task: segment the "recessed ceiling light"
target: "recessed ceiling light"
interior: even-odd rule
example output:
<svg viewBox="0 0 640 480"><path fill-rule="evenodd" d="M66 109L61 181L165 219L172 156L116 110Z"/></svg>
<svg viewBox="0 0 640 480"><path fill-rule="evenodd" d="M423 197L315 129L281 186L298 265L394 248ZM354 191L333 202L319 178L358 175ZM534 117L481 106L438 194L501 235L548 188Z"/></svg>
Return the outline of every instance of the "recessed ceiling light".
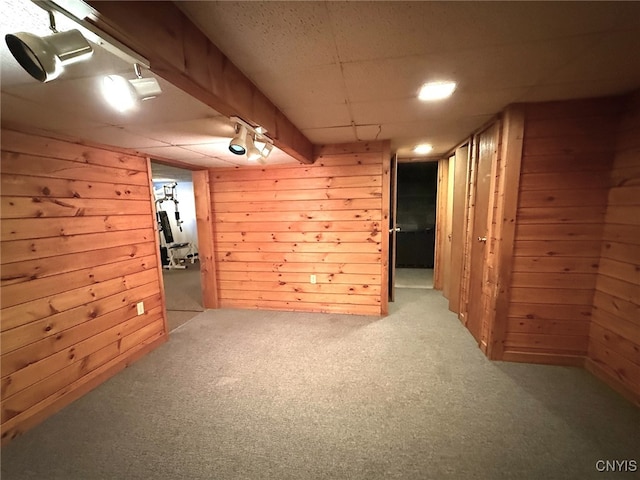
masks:
<svg viewBox="0 0 640 480"><path fill-rule="evenodd" d="M418 145L413 149L414 153L421 154L421 155L430 153L433 149L433 146L429 144L422 144Z"/></svg>
<svg viewBox="0 0 640 480"><path fill-rule="evenodd" d="M447 98L452 95L456 87L456 82L430 82L424 84L421 88L418 97L420 100L427 101L432 101Z"/></svg>

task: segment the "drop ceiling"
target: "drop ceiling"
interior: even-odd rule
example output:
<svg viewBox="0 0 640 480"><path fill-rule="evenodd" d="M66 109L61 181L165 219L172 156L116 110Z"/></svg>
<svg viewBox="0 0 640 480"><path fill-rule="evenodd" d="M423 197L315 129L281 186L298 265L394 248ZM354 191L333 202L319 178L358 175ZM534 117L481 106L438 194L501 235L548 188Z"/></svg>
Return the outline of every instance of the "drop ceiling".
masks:
<svg viewBox="0 0 640 480"><path fill-rule="evenodd" d="M401 157L413 157L411 150L417 143L432 143L435 157L443 154L513 102L530 102L625 94L640 87L640 2L240 2L182 1L175 4L199 27L314 144L388 139ZM228 153L227 146L233 130L230 120L159 78L164 95L143 103L140 110L128 116L110 111L98 94L97 81L106 73L134 74L130 65L97 47L93 60L71 66L61 79L45 84L34 81L19 67L2 42L2 120L5 125L42 130L70 137L141 151L155 158L175 160L185 164L214 167L247 164L246 159ZM6 0L0 3L2 34L19 31L47 34L48 19L41 9L26 1ZM450 99L435 103L419 102L416 97L421 84L433 80L455 80L459 87ZM282 151L274 151L268 163L296 162Z"/></svg>

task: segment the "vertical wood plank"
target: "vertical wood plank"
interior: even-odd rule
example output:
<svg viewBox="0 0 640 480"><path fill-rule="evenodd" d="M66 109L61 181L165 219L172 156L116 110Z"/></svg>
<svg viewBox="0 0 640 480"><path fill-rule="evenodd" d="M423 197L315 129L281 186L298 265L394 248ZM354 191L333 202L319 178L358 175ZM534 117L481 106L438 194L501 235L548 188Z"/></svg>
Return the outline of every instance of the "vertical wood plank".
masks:
<svg viewBox="0 0 640 480"><path fill-rule="evenodd" d="M499 188L501 198L500 205L501 214L497 219L500 223L499 243L497 247L495 315L490 331L487 354L491 359L501 359L504 351L504 343L507 326L507 316L509 307L511 278L513 267L512 260L514 249L517 220L517 211L524 131L524 112L522 106L512 105L505 111L503 122L502 151L501 150L502 172Z"/></svg>
<svg viewBox="0 0 640 480"><path fill-rule="evenodd" d="M451 281L449 301L449 309L454 312L459 314L461 310L460 301L461 295L465 229L465 201L467 197L467 177L469 170L469 145L467 144L457 149L455 153L453 188L452 232L451 249Z"/></svg>
<svg viewBox="0 0 640 480"><path fill-rule="evenodd" d="M192 171L196 216L196 221L198 233L199 256L201 276L203 306L206 308L214 309L219 307L218 296L217 275L215 263L214 240L212 230L212 206L210 192L210 182L209 171L206 170Z"/></svg>

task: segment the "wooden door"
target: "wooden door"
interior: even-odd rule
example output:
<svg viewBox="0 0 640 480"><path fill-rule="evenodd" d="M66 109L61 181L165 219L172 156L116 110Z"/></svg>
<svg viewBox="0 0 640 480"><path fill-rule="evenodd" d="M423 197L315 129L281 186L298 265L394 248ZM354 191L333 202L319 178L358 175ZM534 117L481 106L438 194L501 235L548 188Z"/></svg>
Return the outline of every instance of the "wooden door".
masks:
<svg viewBox="0 0 640 480"><path fill-rule="evenodd" d="M390 190L389 229L389 242L388 281L388 295L389 301L394 301L395 293L395 279L396 257L397 235L398 228L397 223L397 155L393 154L390 163Z"/></svg>
<svg viewBox="0 0 640 480"><path fill-rule="evenodd" d="M496 160L497 146L497 123L478 135L476 144L477 152L474 161L475 178L473 199L471 204L473 221L472 226L470 250L469 292L467 307L467 327L479 344L482 336L482 328L485 312L486 301L483 292L486 275L486 251L488 239L488 226L492 163Z"/></svg>
<svg viewBox="0 0 640 480"><path fill-rule="evenodd" d="M451 238L451 257L449 301L449 309L454 312L459 314L461 313L460 302L464 254L465 236L466 202L468 181L469 165L469 146L465 145L456 149L453 178L453 194Z"/></svg>
<svg viewBox="0 0 640 480"><path fill-rule="evenodd" d="M443 272L444 281L443 288L443 294L446 299L450 299L450 295L452 286L452 275L451 264L452 248L453 206L454 180L455 164L456 163L455 156L451 156L448 160L447 176L446 181L446 208L445 213L444 246L443 253L444 257Z"/></svg>

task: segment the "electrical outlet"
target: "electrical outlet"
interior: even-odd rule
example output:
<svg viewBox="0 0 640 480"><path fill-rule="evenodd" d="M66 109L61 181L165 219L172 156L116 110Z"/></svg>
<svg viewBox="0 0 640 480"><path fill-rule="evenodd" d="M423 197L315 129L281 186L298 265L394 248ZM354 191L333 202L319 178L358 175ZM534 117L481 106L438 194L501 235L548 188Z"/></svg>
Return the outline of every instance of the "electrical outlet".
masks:
<svg viewBox="0 0 640 480"><path fill-rule="evenodd" d="M310 277L310 283L312 284L316 284L317 282L316 276L315 274L311 274Z"/></svg>
<svg viewBox="0 0 640 480"><path fill-rule="evenodd" d="M137 308L137 314L140 315L144 314L145 310L144 309L144 303L141 301L142 302L138 302L136 306Z"/></svg>

